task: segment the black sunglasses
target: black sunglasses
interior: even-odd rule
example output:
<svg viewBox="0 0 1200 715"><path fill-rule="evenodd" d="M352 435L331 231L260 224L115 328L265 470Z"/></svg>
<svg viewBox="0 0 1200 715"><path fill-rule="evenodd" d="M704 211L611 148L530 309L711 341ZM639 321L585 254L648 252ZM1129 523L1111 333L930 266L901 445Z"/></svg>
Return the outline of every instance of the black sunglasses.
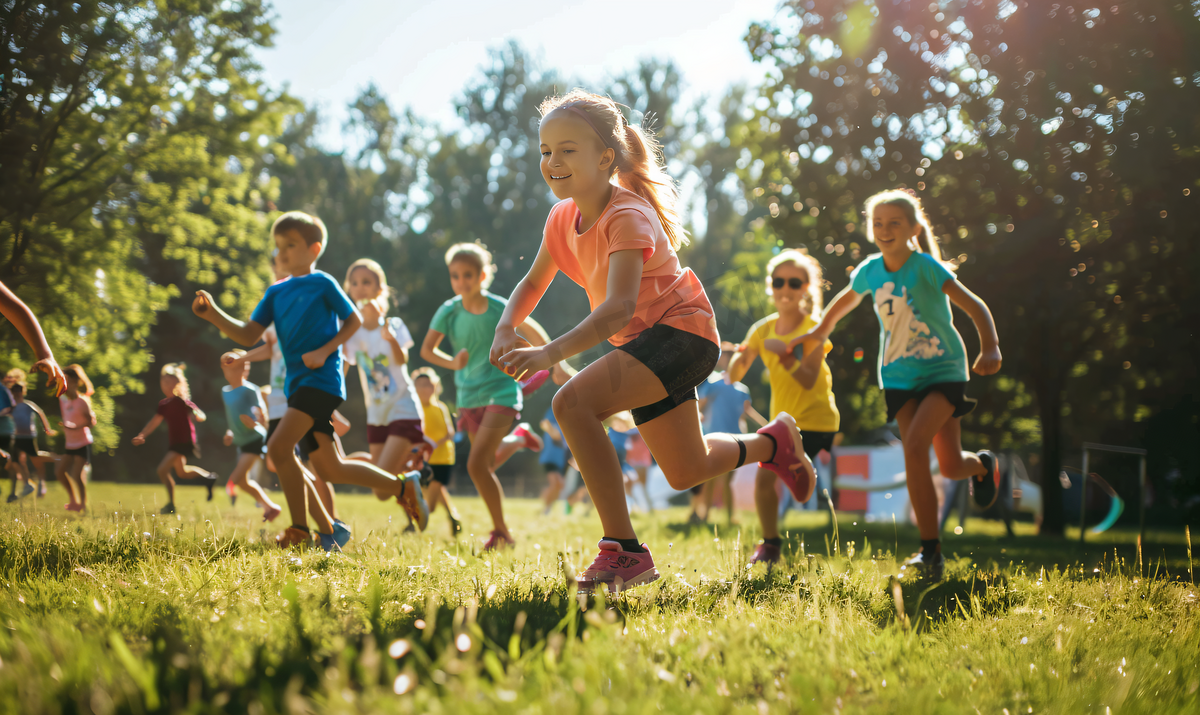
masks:
<svg viewBox="0 0 1200 715"><path fill-rule="evenodd" d="M794 290L798 290L804 286L808 281L793 277L787 279L776 277L772 279L772 287L777 290L783 288L785 284L790 288Z"/></svg>

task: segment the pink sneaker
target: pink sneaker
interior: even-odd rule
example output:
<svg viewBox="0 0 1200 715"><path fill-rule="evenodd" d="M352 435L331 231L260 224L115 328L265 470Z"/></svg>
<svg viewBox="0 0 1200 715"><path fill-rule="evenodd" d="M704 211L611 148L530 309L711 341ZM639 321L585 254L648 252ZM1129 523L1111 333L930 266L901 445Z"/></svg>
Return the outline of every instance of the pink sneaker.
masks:
<svg viewBox="0 0 1200 715"><path fill-rule="evenodd" d="M524 438L524 447L535 453L540 452L544 446L544 442L542 438L533 431L529 423L522 422L513 430L512 434Z"/></svg>
<svg viewBox="0 0 1200 715"><path fill-rule="evenodd" d="M483 549L485 552L492 551L497 551L514 546L515 542L498 530L490 532L489 538L485 543Z"/></svg>
<svg viewBox="0 0 1200 715"><path fill-rule="evenodd" d="M522 395L526 397L538 390L546 381L550 376L549 370L540 370L526 380L519 382L522 393Z"/></svg>
<svg viewBox="0 0 1200 715"><path fill-rule="evenodd" d="M780 562L781 556L781 551L780 547L764 543L760 543L757 547L750 562L751 566L758 563L766 563L769 568Z"/></svg>
<svg viewBox="0 0 1200 715"><path fill-rule="evenodd" d="M780 412L774 420L758 430L758 434L764 434L772 437L776 444L776 453L770 462L759 462L760 466L775 472L791 492L795 499L801 503L807 502L811 497L816 485L815 471L811 462L803 450L802 438L793 418L785 412Z"/></svg>
<svg viewBox="0 0 1200 715"><path fill-rule="evenodd" d="M269 507L264 511L263 518L263 522L273 522L281 513L281 508L277 507Z"/></svg>
<svg viewBox="0 0 1200 715"><path fill-rule="evenodd" d="M643 553L623 552L618 542L603 538L598 544L600 552L594 561L577 579L577 585L580 591L592 592L601 584L607 584L610 592L618 592L657 580L661 576L654 565L652 556L648 549Z"/></svg>

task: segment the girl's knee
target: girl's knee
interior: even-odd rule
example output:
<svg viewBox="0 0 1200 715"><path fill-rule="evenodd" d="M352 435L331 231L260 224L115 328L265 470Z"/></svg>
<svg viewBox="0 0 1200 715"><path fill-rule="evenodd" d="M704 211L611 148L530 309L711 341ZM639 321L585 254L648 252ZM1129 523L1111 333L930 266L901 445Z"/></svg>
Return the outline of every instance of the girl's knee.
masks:
<svg viewBox="0 0 1200 715"><path fill-rule="evenodd" d="M684 475L688 473L686 470L664 470L664 475L669 485L673 489L677 491L683 491L689 489L694 485L684 480Z"/></svg>

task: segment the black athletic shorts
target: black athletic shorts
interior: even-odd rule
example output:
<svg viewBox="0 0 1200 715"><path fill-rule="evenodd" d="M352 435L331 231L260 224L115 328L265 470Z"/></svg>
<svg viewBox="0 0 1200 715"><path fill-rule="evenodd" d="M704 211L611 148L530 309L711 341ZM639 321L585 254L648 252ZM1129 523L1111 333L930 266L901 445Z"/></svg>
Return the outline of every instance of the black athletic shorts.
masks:
<svg viewBox="0 0 1200 715"><path fill-rule="evenodd" d="M306 463L309 459L309 450L307 449L306 440L302 439L296 447L295 451L299 460ZM281 421L281 417L269 420L267 435L264 445L269 444L271 437L277 429L278 425Z"/></svg>
<svg viewBox="0 0 1200 715"><path fill-rule="evenodd" d="M431 464L430 467L432 471L432 481L436 481L446 487L450 485L452 477L453 465L445 464Z"/></svg>
<svg viewBox="0 0 1200 715"><path fill-rule="evenodd" d="M92 444L88 444L83 447L65 450L65 456L74 456L83 457L86 463L90 463L92 451Z"/></svg>
<svg viewBox="0 0 1200 715"><path fill-rule="evenodd" d="M832 455L833 442L837 432L818 432L806 430L801 430L801 434L805 453L810 459L815 460L819 452L823 450L829 451Z"/></svg>
<svg viewBox="0 0 1200 715"><path fill-rule="evenodd" d="M259 456L266 454L266 442L263 438L258 438L244 445L239 446L238 449L240 454L253 454Z"/></svg>
<svg viewBox="0 0 1200 715"><path fill-rule="evenodd" d="M552 472L558 472L560 475L565 473L565 468L563 464L559 464L548 462L540 463L540 465L543 469L544 473L548 474Z"/></svg>
<svg viewBox="0 0 1200 715"><path fill-rule="evenodd" d="M316 451L319 446L314 435L318 433L329 435L332 440L334 433L332 422L332 414L343 401L340 397L316 388L304 386L296 389L288 399L288 409L297 409L312 418L314 422L313 426L298 444L301 451L301 459L307 459L307 454Z"/></svg>
<svg viewBox="0 0 1200 715"><path fill-rule="evenodd" d="M16 453L23 452L31 457L37 457L38 453L36 437L15 437L13 444L13 455L15 459Z"/></svg>
<svg viewBox="0 0 1200 715"><path fill-rule="evenodd" d="M704 382L716 366L720 353L719 346L706 338L662 324L656 324L617 349L627 353L647 367L660 381L668 393L667 397L655 403L631 409L635 425L641 425L665 414L687 401L697 399L696 386Z"/></svg>
<svg viewBox="0 0 1200 715"><path fill-rule="evenodd" d="M884 392L888 422L894 420L897 414L909 400L916 400L919 405L922 400L931 393L936 391L944 395L955 408L952 417L958 418L970 413L977 406L977 400L969 398L965 395L966 382L943 382L933 384L914 390L885 389Z"/></svg>
<svg viewBox="0 0 1200 715"><path fill-rule="evenodd" d="M187 458L200 459L200 451L197 444L188 442L190 443L170 443L167 451L177 453Z"/></svg>

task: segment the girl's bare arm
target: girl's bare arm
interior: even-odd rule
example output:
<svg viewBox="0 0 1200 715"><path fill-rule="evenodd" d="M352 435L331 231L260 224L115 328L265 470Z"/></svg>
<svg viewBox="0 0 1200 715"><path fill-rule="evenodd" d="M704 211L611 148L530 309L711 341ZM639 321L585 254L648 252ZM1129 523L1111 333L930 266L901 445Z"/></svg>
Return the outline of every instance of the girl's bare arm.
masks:
<svg viewBox="0 0 1200 715"><path fill-rule="evenodd" d="M999 371L1003 360L998 345L998 337L990 310L982 300L966 288L962 283L955 279L946 281L943 285L942 289L952 302L970 316L975 325L980 339L981 349L973 365L974 371L980 375L990 375Z"/></svg>
<svg viewBox="0 0 1200 715"><path fill-rule="evenodd" d="M545 348L551 360L558 362L583 352L606 340L628 325L635 313L638 294L642 276L643 254L640 248L613 252L609 257L609 269L606 291L606 299L593 310L578 326L547 344Z"/></svg>
<svg viewBox="0 0 1200 715"><path fill-rule="evenodd" d="M834 299L828 307L819 325L813 330L798 339L818 338L821 344L827 339L839 321L860 304L865 294L854 291L852 287L848 284Z"/></svg>
<svg viewBox="0 0 1200 715"><path fill-rule="evenodd" d="M497 329L496 337L490 352L490 361L497 366L500 357L519 346L518 326L525 328L530 315L559 271L558 267L543 240L531 268L513 291L500 320ZM547 335L538 325L536 332L543 338ZM529 331L525 331L527 340L533 344L529 336ZM544 345L550 341L546 338L540 345Z"/></svg>
<svg viewBox="0 0 1200 715"><path fill-rule="evenodd" d="M461 350L453 357L438 348L445 335L437 330L429 329L423 341L420 352L421 358L429 363L449 370L456 371L465 367L468 357L467 350Z"/></svg>

